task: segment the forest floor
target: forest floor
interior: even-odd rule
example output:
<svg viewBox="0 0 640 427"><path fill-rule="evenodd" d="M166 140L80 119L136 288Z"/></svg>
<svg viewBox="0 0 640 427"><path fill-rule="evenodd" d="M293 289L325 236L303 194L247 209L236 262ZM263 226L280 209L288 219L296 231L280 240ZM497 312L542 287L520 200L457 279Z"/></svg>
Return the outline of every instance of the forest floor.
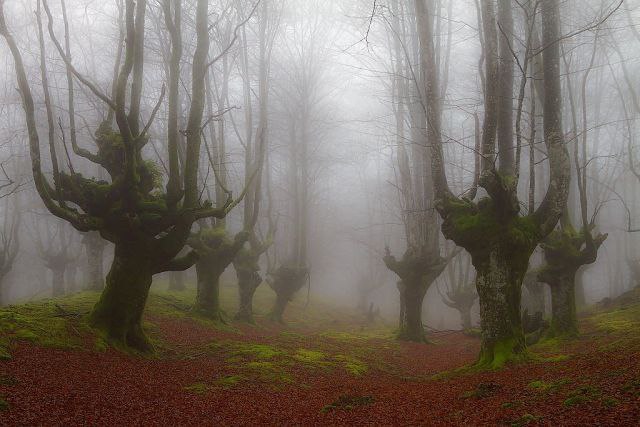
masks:
<svg viewBox="0 0 640 427"><path fill-rule="evenodd" d="M401 343L394 340L391 328L365 326L361 319L343 310L313 302L310 310L303 311L304 302L293 303L287 313L288 325L275 325L258 315L256 326L234 324L218 325L189 313L194 293L153 293L148 304L145 326L158 351L152 358L133 355L110 348L85 325L86 314L98 295L85 293L61 299L8 307L0 310L0 374L0 425L453 425L637 425L640 421L640 289L607 307L592 310L581 317L581 338L569 341L547 340L530 348L532 360L495 371L456 370L473 363L479 350L479 340L457 332L432 334L430 344ZM256 305L259 309L268 307L269 292L262 289Z"/></svg>

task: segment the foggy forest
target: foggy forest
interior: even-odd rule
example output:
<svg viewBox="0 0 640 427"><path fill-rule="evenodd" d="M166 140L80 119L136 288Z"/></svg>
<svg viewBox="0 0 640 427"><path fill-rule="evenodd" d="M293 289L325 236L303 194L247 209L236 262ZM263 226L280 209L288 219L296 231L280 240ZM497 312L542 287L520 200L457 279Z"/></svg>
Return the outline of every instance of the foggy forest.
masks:
<svg viewBox="0 0 640 427"><path fill-rule="evenodd" d="M640 425L640 0L0 0L0 425L111 425L243 425Z"/></svg>

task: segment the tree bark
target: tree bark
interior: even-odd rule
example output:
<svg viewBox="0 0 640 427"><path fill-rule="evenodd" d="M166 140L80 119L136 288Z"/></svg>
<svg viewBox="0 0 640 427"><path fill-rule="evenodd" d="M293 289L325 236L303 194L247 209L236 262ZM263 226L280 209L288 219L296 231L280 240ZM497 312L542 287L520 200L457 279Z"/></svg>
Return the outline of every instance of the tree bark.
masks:
<svg viewBox="0 0 640 427"><path fill-rule="evenodd" d="M479 266L474 256L474 264L477 270L476 286L479 296L482 333L482 345L478 365L493 368L501 367L507 361L515 359L526 351L526 344L521 322L520 309L521 285L526 270L529 257L520 255L527 262L521 262L510 258L509 253L500 248L494 248L489 251L486 262Z"/></svg>
<svg viewBox="0 0 640 427"><path fill-rule="evenodd" d="M222 311L220 307L219 286L219 281L220 277L226 268L228 264L222 265L214 259L210 257L203 257L196 263L197 279L196 309L206 316L218 321L223 321Z"/></svg>
<svg viewBox="0 0 640 427"><path fill-rule="evenodd" d="M239 299L239 308L234 320L236 320L253 324L254 323L253 312L253 298L256 291L262 280L259 274L254 271L241 271L243 270L237 272L238 277Z"/></svg>
<svg viewBox="0 0 640 427"><path fill-rule="evenodd" d="M422 310L424 298L428 288L422 280L408 282L403 280L404 286L400 287L401 296L401 300L404 304L404 308L401 319L398 335L398 339L402 340L422 343L426 342L425 333L422 321Z"/></svg>
<svg viewBox="0 0 640 427"><path fill-rule="evenodd" d="M575 288L575 271L571 272L568 271L565 275L556 276L554 283L550 284L552 304L552 314L551 327L548 336L565 336L572 337L578 335L578 331L576 313Z"/></svg>
<svg viewBox="0 0 640 427"><path fill-rule="evenodd" d="M274 306L270 314L270 319L277 322L283 324L285 319L283 317L285 309L288 303L290 298L282 293L277 293L276 300Z"/></svg>
<svg viewBox="0 0 640 427"><path fill-rule="evenodd" d="M103 331L114 344L132 348L142 352L151 352L153 348L142 329L142 316L152 279L153 270L145 251L141 251L129 242L121 244L116 244L114 259L106 280L106 285L98 302L95 306L90 316L90 322L93 327Z"/></svg>

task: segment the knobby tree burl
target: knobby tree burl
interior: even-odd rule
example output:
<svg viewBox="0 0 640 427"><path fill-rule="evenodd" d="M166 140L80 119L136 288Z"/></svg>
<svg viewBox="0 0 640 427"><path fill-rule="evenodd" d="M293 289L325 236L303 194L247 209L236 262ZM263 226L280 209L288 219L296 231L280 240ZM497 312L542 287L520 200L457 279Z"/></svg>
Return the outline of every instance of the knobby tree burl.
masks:
<svg viewBox="0 0 640 427"><path fill-rule="evenodd" d="M115 245L114 257L101 297L90 314L90 323L105 334L115 344L150 352L152 348L143 331L141 320L153 275L161 272L187 269L195 262L197 255L194 251L182 257L176 257L185 245L194 222L207 217L223 218L236 203L229 198L223 207L214 208L210 202L201 202L198 183L206 74L208 67L209 43L208 0L195 1L196 44L193 55L187 60L191 65L191 89L187 128L182 131L186 136L185 160L179 163L177 146L179 67L171 67L156 105L146 121L142 121L141 107L145 49L144 37L146 1L125 0L125 43L122 63L118 64L111 94L105 93L75 68L70 57L67 34L65 47L56 39L47 2L43 0L44 9L48 16L50 36L67 67L68 79L69 106L73 107L73 84L76 79L107 107L115 121L105 120L95 131L96 152L80 148L73 138L75 133L73 108L69 109L71 142L75 153L102 167L110 177L107 181L76 174L70 164L68 172L60 170L53 155L54 170L53 183L46 178L41 165L40 144L33 97L20 49L8 28L4 14L4 1L0 1L0 32L8 45L14 60L18 86L22 99L28 131L32 171L37 191L50 212L83 232L98 231L102 237ZM166 145L168 150L168 182L164 190L157 188L158 168L143 156L143 149L150 139L149 130L164 98L164 86L168 86L168 128ZM175 28L180 18L181 0L164 0L165 23L169 30ZM172 56L179 62L182 54L182 46L172 43ZM56 129L50 126L50 134Z"/></svg>

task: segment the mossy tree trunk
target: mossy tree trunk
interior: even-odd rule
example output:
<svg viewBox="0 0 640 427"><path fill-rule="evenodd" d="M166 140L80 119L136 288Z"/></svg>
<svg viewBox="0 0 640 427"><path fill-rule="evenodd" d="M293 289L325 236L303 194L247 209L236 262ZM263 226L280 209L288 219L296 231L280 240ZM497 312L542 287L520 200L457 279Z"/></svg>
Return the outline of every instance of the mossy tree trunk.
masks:
<svg viewBox="0 0 640 427"><path fill-rule="evenodd" d="M219 288L220 277L242 248L249 236L247 232L239 232L232 241L227 236L224 223L216 227L203 228L189 239L189 245L198 252L200 259L196 262L197 282L196 309L206 316L218 321L224 321L222 312L220 307Z"/></svg>
<svg viewBox="0 0 640 427"><path fill-rule="evenodd" d="M269 316L271 320L279 323L284 324L284 313L289 301L291 297L287 296L283 293L278 293L276 296L276 300L272 309Z"/></svg>
<svg viewBox="0 0 640 427"><path fill-rule="evenodd" d="M545 256L545 264L538 273L538 281L549 284L552 300L552 318L550 330L547 332L547 336L557 336L574 337L578 335L578 331L576 315L576 278L580 269L596 261L599 248L607 238L607 234L599 234L593 238L589 229L578 232L571 226L567 214L561 228L550 234L541 245Z"/></svg>
<svg viewBox="0 0 640 427"><path fill-rule="evenodd" d="M309 269L305 266L282 265L273 275L273 277L269 282L269 284L276 294L276 300L269 316L271 320L276 321L280 323L284 323L284 312L288 304L299 290L303 288L309 277Z"/></svg>
<svg viewBox="0 0 640 427"><path fill-rule="evenodd" d="M386 247L386 254L383 260L388 269L392 271L401 279L398 283L398 289L400 293L400 318L398 339L417 342L426 342L425 333L422 321L422 307L426 293L432 284L444 270L454 253L447 259L441 257L437 248L432 251L425 249L418 251L411 247L405 251L401 260L397 260Z"/></svg>
<svg viewBox="0 0 640 427"><path fill-rule="evenodd" d="M150 263L148 254L127 243L127 244L116 245L114 259L106 279L106 285L99 300L90 315L90 322L93 327L104 332L109 340L117 344L124 345L143 352L151 351L152 347L142 329L142 317L148 294L152 281L153 269Z"/></svg>
<svg viewBox="0 0 640 427"><path fill-rule="evenodd" d="M223 321L223 315L220 306L219 287L220 277L226 268L228 264L224 265L219 260L214 257L203 257L196 263L197 279L196 309L207 317L211 318L217 321Z"/></svg>
<svg viewBox="0 0 640 427"><path fill-rule="evenodd" d="M403 303L404 307L399 327L398 335L398 339L407 341L418 342L426 342L425 332L422 320L422 311L424 299L429 286L422 281L420 277L416 280L412 281L403 280L404 287L402 286L400 299Z"/></svg>
<svg viewBox="0 0 640 427"><path fill-rule="evenodd" d="M243 271L241 270L237 272L238 278L239 302L239 306L238 311L235 317L235 320L249 323L254 323L253 312L253 298L256 291L262 280L262 279L258 273L254 271Z"/></svg>
<svg viewBox="0 0 640 427"><path fill-rule="evenodd" d="M527 253L519 254L519 260L514 260L509 253L500 248L496 248L488 252L481 263L476 264L477 274L476 285L479 297L482 335L482 345L478 365L493 368L499 367L509 360L516 359L527 350L521 322L520 308L521 286L528 262ZM529 257L533 249L519 248L528 252Z"/></svg>
<svg viewBox="0 0 640 427"><path fill-rule="evenodd" d="M564 274L556 277L553 283L549 283L551 291L552 311L552 316L550 328L548 336L559 336L574 337L578 335L578 330L576 312L575 285L575 272L568 271Z"/></svg>

